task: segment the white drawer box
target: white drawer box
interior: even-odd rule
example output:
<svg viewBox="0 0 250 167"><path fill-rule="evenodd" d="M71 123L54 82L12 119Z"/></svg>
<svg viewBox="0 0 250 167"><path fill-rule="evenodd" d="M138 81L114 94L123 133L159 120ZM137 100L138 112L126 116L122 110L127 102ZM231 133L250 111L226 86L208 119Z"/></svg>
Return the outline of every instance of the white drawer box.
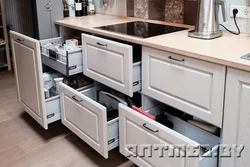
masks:
<svg viewBox="0 0 250 167"><path fill-rule="evenodd" d="M96 101L102 101L97 93L96 87L91 88L85 90L81 92L77 91L62 83L60 85L60 99L61 101L62 123L67 127L74 133L104 157L108 159L108 152L119 145L118 122L118 117L108 121L107 116L107 108L101 104ZM114 108L116 107L118 110L118 102L116 101Z"/></svg>
<svg viewBox="0 0 250 167"><path fill-rule="evenodd" d="M141 59L140 51L139 53L135 52L133 46L110 40L105 39L98 37L92 35L82 34L83 52L83 71L85 75L97 81L118 91L122 93L132 97L134 92L141 90L141 63L137 61L132 60L138 57Z"/></svg>
<svg viewBox="0 0 250 167"><path fill-rule="evenodd" d="M120 147L120 151L123 155L127 157L136 164L141 167L218 167L218 158L215 156L218 155L218 145L220 141L220 138L198 128L180 119L170 115L168 115L168 119L173 122L175 128L171 129L163 125L121 104L119 106L119 125ZM186 156L180 157L169 157L168 155L171 151L167 152L167 150L163 150L157 149L153 149L157 147L162 148L164 146L168 146L170 151L173 148L181 148L174 151L175 155L188 155L188 150L183 147L184 145L193 147L194 148L200 148L204 144L208 144L211 146L207 147L210 151L206 151L202 152L202 156L198 157L190 157ZM157 116L162 109L156 107L148 111L150 114ZM150 148L152 148L152 152L150 152ZM161 153L162 150L164 154ZM144 152L146 154L141 154ZM161 155L165 157L159 156Z"/></svg>
<svg viewBox="0 0 250 167"><path fill-rule="evenodd" d="M61 119L61 115L60 102L60 98L59 96L55 96L45 100L45 103L47 115L48 124L52 123Z"/></svg>
<svg viewBox="0 0 250 167"><path fill-rule="evenodd" d="M47 66L67 76L69 76L77 74L82 73L83 69L82 60L82 49L80 48L78 48L72 51L69 51L65 52L65 55L59 54L57 54L58 58L59 59L51 58L48 53L48 49L44 48L44 44L45 45L49 43L63 43L64 41L64 39L60 37L59 38L55 38L43 40L40 41L41 49L41 51L42 63Z"/></svg>
<svg viewBox="0 0 250 167"><path fill-rule="evenodd" d="M219 127L222 127L222 121L224 98L224 90L226 69L225 66L220 65L194 59L171 53L144 47L143 46L142 67L142 92L147 95L153 98L192 115L202 119L210 123Z"/></svg>

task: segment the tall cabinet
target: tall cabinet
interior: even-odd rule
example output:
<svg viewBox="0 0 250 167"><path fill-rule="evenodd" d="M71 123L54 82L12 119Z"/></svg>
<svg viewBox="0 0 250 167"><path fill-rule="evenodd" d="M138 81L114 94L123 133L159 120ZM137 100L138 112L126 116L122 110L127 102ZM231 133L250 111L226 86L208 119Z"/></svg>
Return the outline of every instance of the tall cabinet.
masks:
<svg viewBox="0 0 250 167"><path fill-rule="evenodd" d="M8 66L8 70L11 70L11 64L9 48L8 32L7 31L6 18L4 4L4 0L0 0L0 32L0 64L0 68Z"/></svg>
<svg viewBox="0 0 250 167"><path fill-rule="evenodd" d="M234 149L232 149L232 157L227 157L221 158L221 167L246 167L250 166L249 155L250 157L250 109L249 105L250 99L250 73L248 72L235 69L231 68L228 68L227 80L226 85L225 107L224 116L224 122L223 135L222 143L228 145L232 148L232 145L237 145L238 149L242 145L244 146L244 150L242 152L241 157L237 157L236 153Z"/></svg>

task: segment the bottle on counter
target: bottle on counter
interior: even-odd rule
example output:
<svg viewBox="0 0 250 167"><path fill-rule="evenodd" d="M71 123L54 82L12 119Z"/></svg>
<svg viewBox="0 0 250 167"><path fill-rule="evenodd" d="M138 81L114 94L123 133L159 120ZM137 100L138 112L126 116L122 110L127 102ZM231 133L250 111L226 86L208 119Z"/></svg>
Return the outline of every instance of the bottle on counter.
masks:
<svg viewBox="0 0 250 167"><path fill-rule="evenodd" d="M88 15L95 15L96 13L96 9L95 0L88 0Z"/></svg>
<svg viewBox="0 0 250 167"><path fill-rule="evenodd" d="M75 13L76 17L79 17L83 15L82 6L82 0L75 0Z"/></svg>
<svg viewBox="0 0 250 167"><path fill-rule="evenodd" d="M69 16L71 17L75 17L75 0L66 0L68 1L69 9Z"/></svg>
<svg viewBox="0 0 250 167"><path fill-rule="evenodd" d="M64 8L63 11L64 17L69 17L69 6L66 0L63 0L63 4Z"/></svg>
<svg viewBox="0 0 250 167"><path fill-rule="evenodd" d="M88 14L88 0L84 0L82 1L82 5L83 13L82 11L83 15L83 16L87 16Z"/></svg>

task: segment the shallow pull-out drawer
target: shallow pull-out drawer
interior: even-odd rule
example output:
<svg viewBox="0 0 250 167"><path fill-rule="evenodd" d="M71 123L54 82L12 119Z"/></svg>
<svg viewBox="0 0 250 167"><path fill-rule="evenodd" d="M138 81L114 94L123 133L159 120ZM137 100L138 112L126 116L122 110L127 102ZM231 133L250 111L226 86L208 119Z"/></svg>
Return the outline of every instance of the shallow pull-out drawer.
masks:
<svg viewBox="0 0 250 167"><path fill-rule="evenodd" d="M208 133L175 117L168 115L168 119L174 124L174 128L171 129L121 104L119 106L119 125L120 147L120 151L122 154L141 167L211 167L217 167L217 158L219 138ZM156 116L161 110L156 108L148 112ZM206 144L208 150L200 153L200 149L204 144ZM192 149L197 150L198 148L198 153L193 154Z"/></svg>
<svg viewBox="0 0 250 167"><path fill-rule="evenodd" d="M211 63L167 52L144 47L143 49L142 64L142 80L143 84L142 92L147 95L153 98L187 113L207 121L208 122L219 127L222 127L222 121L224 97L224 90L226 69L225 66Z"/></svg>
<svg viewBox="0 0 250 167"><path fill-rule="evenodd" d="M139 56L137 55L133 55L133 46L117 42L86 34L82 34L83 52L83 70L85 75L118 91L124 94L128 95L132 97L134 92L141 90L141 65L140 61L135 63L134 58Z"/></svg>
<svg viewBox="0 0 250 167"><path fill-rule="evenodd" d="M112 149L118 146L119 142L118 136L118 118L115 118L109 121L107 119L107 108L97 102L98 94L97 96L97 91L95 87L79 92L62 83L60 85L60 95L62 116L62 123L89 145L103 156L103 157L108 158L108 152Z"/></svg>
<svg viewBox="0 0 250 167"><path fill-rule="evenodd" d="M47 66L67 76L70 76L81 73L83 72L82 57L82 48L78 48L71 51L67 51L64 53L57 53L53 55L53 58L49 53L49 49L45 47L46 44L51 43L58 43L60 44L64 42L64 39L60 37L59 38L55 38L42 40L40 42L41 47L41 51L42 63Z"/></svg>

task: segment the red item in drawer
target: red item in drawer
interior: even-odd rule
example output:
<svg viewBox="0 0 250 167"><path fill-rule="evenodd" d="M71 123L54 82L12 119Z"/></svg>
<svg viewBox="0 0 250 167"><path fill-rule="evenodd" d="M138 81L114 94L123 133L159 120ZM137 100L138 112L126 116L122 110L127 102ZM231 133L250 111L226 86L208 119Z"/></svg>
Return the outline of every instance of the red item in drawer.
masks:
<svg viewBox="0 0 250 167"><path fill-rule="evenodd" d="M152 115L144 111L133 105L132 108L134 110L149 118L153 120L156 120L156 118Z"/></svg>

